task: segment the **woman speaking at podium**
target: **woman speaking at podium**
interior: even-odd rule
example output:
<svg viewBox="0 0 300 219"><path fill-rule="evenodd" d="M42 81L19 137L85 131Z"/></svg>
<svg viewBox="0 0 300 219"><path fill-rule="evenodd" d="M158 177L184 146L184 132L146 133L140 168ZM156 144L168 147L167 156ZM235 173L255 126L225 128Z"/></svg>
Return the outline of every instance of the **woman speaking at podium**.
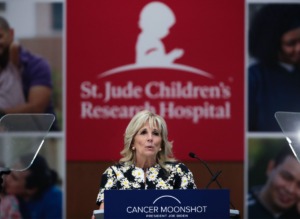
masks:
<svg viewBox="0 0 300 219"><path fill-rule="evenodd" d="M100 206L99 209L104 209L104 191L114 189L120 190L131 189L145 190L146 189L196 189L192 172L182 163L176 161L173 157L172 144L168 139L168 132L166 122L161 116L146 110L143 110L136 114L127 126L124 136L124 148L121 152L122 157L118 163L107 168L102 176L100 188L96 203Z"/></svg>

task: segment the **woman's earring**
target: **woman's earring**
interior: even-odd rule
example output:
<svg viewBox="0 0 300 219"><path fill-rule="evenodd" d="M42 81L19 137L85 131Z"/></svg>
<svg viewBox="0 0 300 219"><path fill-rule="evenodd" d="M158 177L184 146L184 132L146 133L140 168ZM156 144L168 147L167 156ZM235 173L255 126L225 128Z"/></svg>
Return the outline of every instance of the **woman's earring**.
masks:
<svg viewBox="0 0 300 219"><path fill-rule="evenodd" d="M159 152L160 151L163 149L159 148Z"/></svg>
<svg viewBox="0 0 300 219"><path fill-rule="evenodd" d="M135 147L132 147L132 150L135 150Z"/></svg>

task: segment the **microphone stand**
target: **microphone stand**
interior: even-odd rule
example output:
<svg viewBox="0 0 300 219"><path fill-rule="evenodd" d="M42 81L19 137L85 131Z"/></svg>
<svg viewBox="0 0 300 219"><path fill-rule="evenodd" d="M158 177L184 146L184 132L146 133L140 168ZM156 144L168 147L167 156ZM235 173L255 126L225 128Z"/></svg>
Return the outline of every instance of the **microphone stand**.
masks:
<svg viewBox="0 0 300 219"><path fill-rule="evenodd" d="M212 178L214 178L214 174L209 167L205 161L201 159L195 154L191 152L190 151L189 156L192 158L194 158L198 160L203 164L204 164L204 165L209 172ZM215 180L219 188L222 189L222 187L218 180L217 181L217 177L215 177ZM218 173L217 175L219 175Z"/></svg>
<svg viewBox="0 0 300 219"><path fill-rule="evenodd" d="M213 182L217 180L218 176L222 173L222 171L218 171L217 173L213 175L213 176L209 182L206 186L205 188L208 189L208 188Z"/></svg>
<svg viewBox="0 0 300 219"><path fill-rule="evenodd" d="M217 177L221 174L222 171L220 171L215 174L213 174L213 173L205 161L199 158L195 153L191 152L190 151L189 156L192 158L194 158L198 160L203 164L204 164L204 165L209 172L212 178L208 185L207 184L207 188L213 181L215 181L220 189L222 189L222 187L218 180L217 181ZM234 205L233 205L230 200L230 204L234 210L235 209L236 209Z"/></svg>

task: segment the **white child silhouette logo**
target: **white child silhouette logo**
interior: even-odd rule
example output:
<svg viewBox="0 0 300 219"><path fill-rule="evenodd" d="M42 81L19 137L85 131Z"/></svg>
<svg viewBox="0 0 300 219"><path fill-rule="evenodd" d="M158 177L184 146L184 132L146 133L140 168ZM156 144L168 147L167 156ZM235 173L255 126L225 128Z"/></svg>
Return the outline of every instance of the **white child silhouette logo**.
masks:
<svg viewBox="0 0 300 219"><path fill-rule="evenodd" d="M142 69L147 68L164 68L184 71L192 73L210 78L214 78L211 74L199 69L189 66L181 64L173 63L178 59L183 56L185 50L177 48L172 50L168 53L166 53L164 45L161 40L169 35L169 30L176 22L175 14L173 12L168 6L161 2L151 2L145 6L142 10L140 14L139 25L141 32L138 37L136 45L136 61L134 64L124 65L107 71L100 74L99 77L105 77L113 74L117 74L125 71Z"/></svg>
<svg viewBox="0 0 300 219"><path fill-rule="evenodd" d="M152 2L144 7L140 15L139 26L142 31L139 35L136 46L136 65L160 66L164 65L169 66L177 59L183 55L184 51L183 49L175 49L168 53L166 53L163 42L160 40L166 37L169 33L169 29L175 24L175 16L173 12L167 6L160 2Z"/></svg>

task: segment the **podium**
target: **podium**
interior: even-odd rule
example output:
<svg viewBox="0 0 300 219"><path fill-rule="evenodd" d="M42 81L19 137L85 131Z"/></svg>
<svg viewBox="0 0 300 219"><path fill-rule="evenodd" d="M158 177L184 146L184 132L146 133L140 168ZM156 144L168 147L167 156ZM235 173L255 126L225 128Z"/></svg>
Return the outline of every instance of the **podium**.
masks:
<svg viewBox="0 0 300 219"><path fill-rule="evenodd" d="M202 190L197 190L107 190L104 192L105 200L105 205L104 218L106 219L143 218L195 218L199 219L204 218L209 218L226 219L230 218L230 211L229 190L225 189L204 189Z"/></svg>

